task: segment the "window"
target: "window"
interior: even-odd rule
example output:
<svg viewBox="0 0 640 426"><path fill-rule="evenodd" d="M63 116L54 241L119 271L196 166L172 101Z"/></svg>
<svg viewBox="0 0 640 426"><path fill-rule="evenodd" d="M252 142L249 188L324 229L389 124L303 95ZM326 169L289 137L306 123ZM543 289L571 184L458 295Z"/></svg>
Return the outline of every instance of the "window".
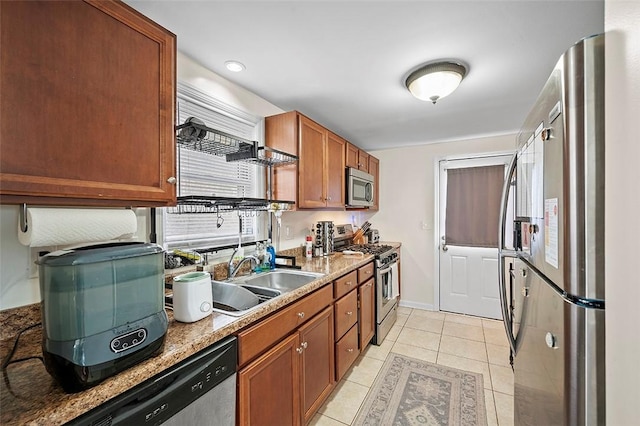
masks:
<svg viewBox="0 0 640 426"><path fill-rule="evenodd" d="M207 196L264 198L264 171L261 167L241 162L226 162L225 157L197 152L179 147L177 155L178 161L178 196L194 195ZM165 248L197 248L214 247L238 243L240 237L243 242L264 239L266 213L234 212L175 214L165 211L163 218L163 239ZM257 140L260 118L245 113L212 98L187 84L178 83L178 122L183 124L188 117L196 117L204 121L207 126L249 140Z"/></svg>

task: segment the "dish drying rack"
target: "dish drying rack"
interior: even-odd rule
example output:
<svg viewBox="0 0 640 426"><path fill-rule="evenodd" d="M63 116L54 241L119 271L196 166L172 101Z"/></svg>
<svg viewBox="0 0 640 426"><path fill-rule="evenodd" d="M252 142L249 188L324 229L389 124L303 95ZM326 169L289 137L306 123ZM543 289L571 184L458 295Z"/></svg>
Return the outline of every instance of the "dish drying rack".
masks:
<svg viewBox="0 0 640 426"><path fill-rule="evenodd" d="M267 194L269 198L272 193L271 183L272 181L273 167L296 163L299 160L297 156L264 146L258 146L258 141L250 141L224 132L193 121L189 121L176 127L178 145L191 150L219 156L224 156L227 162L242 162L268 167L267 180ZM255 198L237 197L197 196L177 196L177 206L168 208L169 213L185 214L200 213L219 213L233 211L262 211L277 212L289 209L296 202Z"/></svg>
<svg viewBox="0 0 640 426"><path fill-rule="evenodd" d="M239 197L241 198L229 197L203 196L181 196L177 198L177 205L173 207L167 207L168 213L187 214L222 213L234 211L267 211L272 212L289 210L294 201L269 200L257 198Z"/></svg>
<svg viewBox="0 0 640 426"><path fill-rule="evenodd" d="M195 151L226 157L226 161L230 162L241 161L268 167L297 163L298 157L272 148L259 146L257 141L251 141L193 122L188 122L176 127L178 144L183 147Z"/></svg>

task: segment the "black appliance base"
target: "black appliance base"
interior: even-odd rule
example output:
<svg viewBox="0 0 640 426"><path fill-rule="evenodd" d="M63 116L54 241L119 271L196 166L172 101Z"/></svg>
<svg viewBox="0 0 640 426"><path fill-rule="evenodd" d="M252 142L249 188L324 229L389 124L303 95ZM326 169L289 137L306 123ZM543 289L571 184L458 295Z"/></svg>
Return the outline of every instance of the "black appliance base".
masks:
<svg viewBox="0 0 640 426"><path fill-rule="evenodd" d="M163 352L166 334L160 338L152 342L145 347L135 352L123 357L99 364L88 366L77 365L66 359L58 355L46 351L43 344L43 356L46 369L56 380L63 388L66 393L76 393L96 385L102 381L118 373L143 361L148 358L158 355Z"/></svg>

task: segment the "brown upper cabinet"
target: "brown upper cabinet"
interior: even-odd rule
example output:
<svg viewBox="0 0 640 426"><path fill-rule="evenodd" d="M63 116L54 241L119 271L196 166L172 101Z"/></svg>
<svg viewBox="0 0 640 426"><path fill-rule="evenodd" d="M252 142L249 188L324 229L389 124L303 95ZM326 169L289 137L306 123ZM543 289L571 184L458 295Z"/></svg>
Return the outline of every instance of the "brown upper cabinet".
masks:
<svg viewBox="0 0 640 426"><path fill-rule="evenodd" d="M266 146L299 156L298 164L274 168L273 191L273 198L280 200L294 200L299 209L334 208L344 208L345 191L345 149L346 141L312 120L296 111L293 111L265 118Z"/></svg>
<svg viewBox="0 0 640 426"><path fill-rule="evenodd" d="M368 162L368 173L374 176L374 195L373 206L370 207L369 210L379 210L379 181L380 183L379 174L379 159L373 156L374 155L369 155Z"/></svg>
<svg viewBox="0 0 640 426"><path fill-rule="evenodd" d="M348 142L346 149L346 166L358 169L365 172L370 173L369 168L369 161L370 155L365 151L361 150L356 146Z"/></svg>
<svg viewBox="0 0 640 426"><path fill-rule="evenodd" d="M79 205L127 205L152 206L171 205L176 203L175 124L176 36L121 1L54 1L0 2L0 35L2 54L0 62L0 202L5 203L21 203Z"/></svg>

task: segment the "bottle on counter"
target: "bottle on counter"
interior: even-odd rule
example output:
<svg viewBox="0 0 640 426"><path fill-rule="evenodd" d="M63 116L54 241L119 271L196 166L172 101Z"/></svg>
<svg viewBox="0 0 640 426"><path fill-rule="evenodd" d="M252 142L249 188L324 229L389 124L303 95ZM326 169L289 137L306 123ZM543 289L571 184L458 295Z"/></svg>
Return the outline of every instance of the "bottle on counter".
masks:
<svg viewBox="0 0 640 426"><path fill-rule="evenodd" d="M306 236L305 255L307 259L308 259L312 258L313 254L313 243L311 234Z"/></svg>
<svg viewBox="0 0 640 426"><path fill-rule="evenodd" d="M274 247L271 244L271 240L267 238L267 245L266 250L269 256L269 263L270 269L275 269L275 268L276 262L275 264L276 255Z"/></svg>

